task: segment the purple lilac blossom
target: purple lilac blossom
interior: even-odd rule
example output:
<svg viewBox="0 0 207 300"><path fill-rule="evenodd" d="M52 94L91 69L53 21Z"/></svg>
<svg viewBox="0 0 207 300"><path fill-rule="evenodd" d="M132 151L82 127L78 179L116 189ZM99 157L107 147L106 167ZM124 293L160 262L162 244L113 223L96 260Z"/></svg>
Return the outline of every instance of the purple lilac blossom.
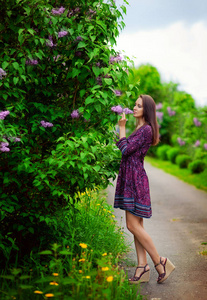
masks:
<svg viewBox="0 0 207 300"><path fill-rule="evenodd" d="M162 109L163 106L161 102L156 105L156 110L158 110Z"/></svg>
<svg viewBox="0 0 207 300"><path fill-rule="evenodd" d="M98 85L102 86L102 77L100 76L99 75L96 79Z"/></svg>
<svg viewBox="0 0 207 300"><path fill-rule="evenodd" d="M77 41L82 41L84 39L80 36L79 36L74 40Z"/></svg>
<svg viewBox="0 0 207 300"><path fill-rule="evenodd" d="M204 144L204 149L207 150L207 143Z"/></svg>
<svg viewBox="0 0 207 300"><path fill-rule="evenodd" d="M14 142L20 142L22 140L19 138L15 137L14 140Z"/></svg>
<svg viewBox="0 0 207 300"><path fill-rule="evenodd" d="M80 8L78 7L74 9L73 9L68 12L67 17L71 17L79 13L80 12Z"/></svg>
<svg viewBox="0 0 207 300"><path fill-rule="evenodd" d="M8 111L1 111L0 114L0 119L3 120L4 120L6 116L10 114L10 111L6 110Z"/></svg>
<svg viewBox="0 0 207 300"><path fill-rule="evenodd" d="M119 105L117 106L110 107L112 108L110 109L114 112L118 114L121 114L123 111L122 107Z"/></svg>
<svg viewBox="0 0 207 300"><path fill-rule="evenodd" d="M53 39L51 35L48 37L48 39L46 43L47 46L52 48L53 47L57 45L53 43Z"/></svg>
<svg viewBox="0 0 207 300"><path fill-rule="evenodd" d="M54 56L53 59L53 60L57 62L58 60L61 56L62 55L56 55L58 56Z"/></svg>
<svg viewBox="0 0 207 300"><path fill-rule="evenodd" d="M167 107L167 109L169 116L171 116L175 115L175 111L172 111L170 107Z"/></svg>
<svg viewBox="0 0 207 300"><path fill-rule="evenodd" d="M119 54L116 56L111 56L110 59L110 63L116 62L116 63L123 60L122 56Z"/></svg>
<svg viewBox="0 0 207 300"><path fill-rule="evenodd" d="M53 127L54 125L53 124L49 122L46 122L43 120L40 122L42 127L46 128L49 127Z"/></svg>
<svg viewBox="0 0 207 300"><path fill-rule="evenodd" d="M58 37L61 38L69 34L68 33L68 32L64 30L65 31L61 31L58 33Z"/></svg>
<svg viewBox="0 0 207 300"><path fill-rule="evenodd" d="M201 126L201 122L196 118L193 118L193 121L196 127L197 127Z"/></svg>
<svg viewBox="0 0 207 300"><path fill-rule="evenodd" d="M114 90L115 95L117 96L121 96L122 94L123 93L119 90Z"/></svg>
<svg viewBox="0 0 207 300"><path fill-rule="evenodd" d="M96 64L97 67L100 67L101 65L100 61L99 63L98 61Z"/></svg>
<svg viewBox="0 0 207 300"><path fill-rule="evenodd" d="M1 67L0 70L0 77L1 81L4 75L5 77L7 74Z"/></svg>
<svg viewBox="0 0 207 300"><path fill-rule="evenodd" d="M161 112L157 111L156 114L157 118L162 122L163 118L163 112Z"/></svg>
<svg viewBox="0 0 207 300"><path fill-rule="evenodd" d="M177 140L180 146L181 146L185 145L185 141L184 141L179 137L178 136Z"/></svg>
<svg viewBox="0 0 207 300"><path fill-rule="evenodd" d="M26 64L29 65L37 65L38 64L38 60L31 59L27 59L29 60L26 60Z"/></svg>
<svg viewBox="0 0 207 300"><path fill-rule="evenodd" d="M76 51L75 54L75 56L80 57L82 56L82 52L80 51Z"/></svg>
<svg viewBox="0 0 207 300"><path fill-rule="evenodd" d="M9 145L9 143L7 142L1 142L0 146L1 148L4 147L8 147Z"/></svg>
<svg viewBox="0 0 207 300"><path fill-rule="evenodd" d="M64 13L65 9L62 5L59 9L52 9L52 14L55 15L62 15L60 14Z"/></svg>
<svg viewBox="0 0 207 300"><path fill-rule="evenodd" d="M133 114L133 111L128 108L124 108L123 111L125 114Z"/></svg>
<svg viewBox="0 0 207 300"><path fill-rule="evenodd" d="M194 145L196 146L194 147L196 147L200 146L200 142L201 141L197 140Z"/></svg>
<svg viewBox="0 0 207 300"><path fill-rule="evenodd" d="M11 150L9 148L4 146L5 147L0 147L0 151L3 152L9 152Z"/></svg>
<svg viewBox="0 0 207 300"><path fill-rule="evenodd" d="M73 110L72 114L71 112L71 116L74 120L74 118L78 119L80 116L78 109L77 110Z"/></svg>

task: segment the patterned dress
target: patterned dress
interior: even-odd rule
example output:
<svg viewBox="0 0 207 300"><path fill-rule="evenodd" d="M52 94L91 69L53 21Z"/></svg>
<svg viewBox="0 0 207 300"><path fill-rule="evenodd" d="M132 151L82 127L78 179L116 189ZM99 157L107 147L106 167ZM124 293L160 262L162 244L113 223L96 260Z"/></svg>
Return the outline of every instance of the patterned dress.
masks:
<svg viewBox="0 0 207 300"><path fill-rule="evenodd" d="M120 166L115 195L114 207L129 211L133 214L140 217L145 218L150 218L152 214L151 207L150 194L148 178L143 165L145 156L152 142L152 129L150 125L146 124L139 128L136 132L131 134L128 138L123 138L119 140L116 144L122 153L122 158Z"/></svg>

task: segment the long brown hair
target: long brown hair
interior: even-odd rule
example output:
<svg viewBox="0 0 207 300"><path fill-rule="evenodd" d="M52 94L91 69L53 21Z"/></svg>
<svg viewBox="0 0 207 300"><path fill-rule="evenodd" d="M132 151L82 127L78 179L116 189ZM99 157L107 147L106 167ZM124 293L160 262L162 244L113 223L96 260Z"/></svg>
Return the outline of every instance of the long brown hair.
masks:
<svg viewBox="0 0 207 300"><path fill-rule="evenodd" d="M152 130L153 137L152 140L152 145L157 145L159 142L159 127L157 122L156 111L156 106L155 102L151 96L147 95L142 95L138 96L142 99L143 105L143 116L145 120L145 122L151 126Z"/></svg>

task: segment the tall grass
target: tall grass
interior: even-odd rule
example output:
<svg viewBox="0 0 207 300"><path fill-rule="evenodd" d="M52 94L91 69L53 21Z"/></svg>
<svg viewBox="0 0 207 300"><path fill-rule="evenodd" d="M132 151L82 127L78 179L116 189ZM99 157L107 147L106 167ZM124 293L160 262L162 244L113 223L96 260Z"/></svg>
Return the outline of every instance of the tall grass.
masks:
<svg viewBox="0 0 207 300"><path fill-rule="evenodd" d="M20 266L15 266L1 271L1 282L0 299L17 299L21 300L30 299L51 299L69 300L104 299L108 300L113 299L142 299L142 296L138 295L136 287L130 285L124 271L119 265L121 258L128 250L122 230L117 224L114 217L112 207L107 204L105 197L98 192L88 191L86 193L76 196L80 199L76 203L73 211L60 212L60 216L64 219L64 223L69 225L65 227L65 236L58 235L58 231L53 233L59 237L59 242L51 245L49 243L47 249L42 249L37 253L31 253L30 257L26 257Z"/></svg>

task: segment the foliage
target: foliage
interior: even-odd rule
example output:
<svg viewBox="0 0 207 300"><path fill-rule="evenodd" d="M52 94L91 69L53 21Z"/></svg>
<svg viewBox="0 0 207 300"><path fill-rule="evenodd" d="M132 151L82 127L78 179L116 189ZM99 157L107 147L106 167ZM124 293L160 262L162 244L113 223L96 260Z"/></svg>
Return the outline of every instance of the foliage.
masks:
<svg viewBox="0 0 207 300"><path fill-rule="evenodd" d="M156 152L158 157L163 160L167 160L168 159L167 152L172 148L168 145L162 145L157 148L157 152Z"/></svg>
<svg viewBox="0 0 207 300"><path fill-rule="evenodd" d="M189 163L188 167L191 171L193 173L199 173L203 172L206 166L204 161L200 160L196 160L192 161L191 163Z"/></svg>
<svg viewBox="0 0 207 300"><path fill-rule="evenodd" d="M80 299L142 299L141 295L137 295L137 289L130 285L124 271L118 265L123 254L127 251L128 247L125 243L124 235L121 228L117 226L111 207L107 204L105 198L99 191L87 191L79 195L80 201L75 203L76 212L73 223L70 217L64 216L69 224L65 229L64 238L58 240L58 243L51 245L52 239L48 243L39 253L32 252L29 261L25 260L21 267L16 266L15 268L8 267L6 271L1 271L2 275L1 299L10 299L15 297L18 299L38 299L43 296L48 299L47 294L54 294L53 299ZM58 230L54 232L54 237L58 232Z"/></svg>
<svg viewBox="0 0 207 300"><path fill-rule="evenodd" d="M93 188L98 185L107 186L110 178L114 178L117 170L118 151L114 151L114 127L117 122L117 116L110 111L112 106L121 103L127 105L129 95L136 98L137 87L128 82L128 62L112 49L121 28L123 28L122 15L126 10L124 5L118 10L114 1L54 0L13 0L2 2L0 9L1 19L0 30L1 34L0 47L0 90L1 96L0 113L11 112L5 117L0 119L0 174L3 181L0 192L2 246L6 258L11 254L5 249L15 243L17 247L25 247L19 252L20 257L42 242L42 236L46 235L45 240L50 239L54 228L59 226L60 211L66 207L72 208L75 193L85 191L86 187ZM124 90L122 101L114 92L123 85L129 89Z"/></svg>
<svg viewBox="0 0 207 300"><path fill-rule="evenodd" d="M173 163L175 163L176 156L180 153L180 150L178 148L172 147L172 148L168 150L166 154L167 154L167 156L168 160L172 162Z"/></svg>
<svg viewBox="0 0 207 300"><path fill-rule="evenodd" d="M190 156L185 154L181 154L177 156L175 161L177 165L181 168L187 168L189 163L191 160Z"/></svg>

